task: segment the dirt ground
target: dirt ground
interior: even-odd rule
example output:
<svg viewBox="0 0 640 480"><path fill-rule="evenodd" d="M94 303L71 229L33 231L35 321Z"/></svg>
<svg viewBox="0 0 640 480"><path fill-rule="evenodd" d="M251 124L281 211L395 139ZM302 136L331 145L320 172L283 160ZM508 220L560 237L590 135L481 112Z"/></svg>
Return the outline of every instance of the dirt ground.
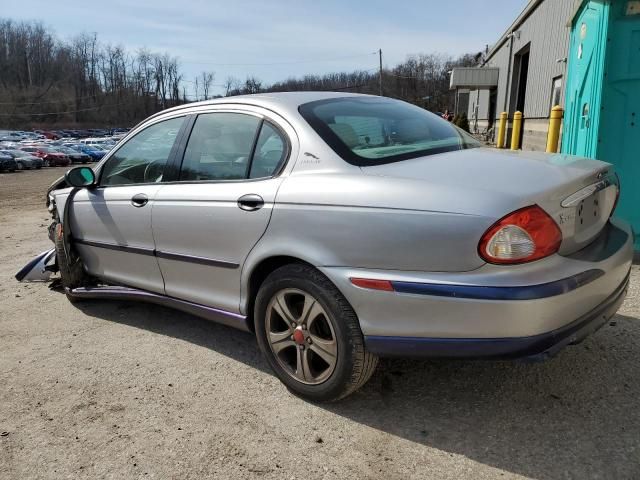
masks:
<svg viewBox="0 0 640 480"><path fill-rule="evenodd" d="M634 267L631 292L619 315L583 344L565 349L557 358L539 365L502 362L382 361L371 382L349 399L330 405L311 405L291 395L269 371L252 336L171 310L143 304L93 301L75 306L45 284L18 284L12 276L29 258L51 246L45 232L50 220L43 203L45 187L63 172L60 168L0 175L0 446L0 479L54 478L214 478L317 479L376 478L391 479L578 478L640 478L640 317L638 267Z"/></svg>

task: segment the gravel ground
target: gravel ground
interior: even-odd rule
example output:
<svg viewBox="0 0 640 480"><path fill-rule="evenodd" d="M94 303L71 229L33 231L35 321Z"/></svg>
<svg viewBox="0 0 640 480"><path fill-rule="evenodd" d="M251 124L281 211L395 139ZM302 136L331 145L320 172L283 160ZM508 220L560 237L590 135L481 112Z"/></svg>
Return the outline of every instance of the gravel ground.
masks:
<svg viewBox="0 0 640 480"><path fill-rule="evenodd" d="M44 188L63 171L49 169L0 175L0 223L2 227L0 265L0 478L221 478L310 479L379 478L390 479L579 478L640 478L640 381L639 267L634 267L632 288L619 315L581 345L567 348L556 358L540 365L502 362L383 361L371 381L352 397L332 405L313 405L290 395L268 369L250 335L160 307L134 303L90 301L75 307L45 284L17 284L12 275L35 254L50 247L45 231L50 220L43 204Z"/></svg>

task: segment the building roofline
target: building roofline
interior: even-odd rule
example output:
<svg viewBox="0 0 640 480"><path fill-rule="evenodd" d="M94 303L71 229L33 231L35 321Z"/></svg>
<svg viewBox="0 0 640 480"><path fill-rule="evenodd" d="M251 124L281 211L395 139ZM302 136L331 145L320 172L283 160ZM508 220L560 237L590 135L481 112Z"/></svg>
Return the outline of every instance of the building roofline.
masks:
<svg viewBox="0 0 640 480"><path fill-rule="evenodd" d="M487 61L491 59L502 47L508 39L510 34L526 21L531 14L542 4L544 0L530 0L523 10L510 26L489 51L481 65L485 65ZM572 15L567 21L567 27L571 27L576 16L584 4L582 0L574 0L574 7Z"/></svg>
<svg viewBox="0 0 640 480"><path fill-rule="evenodd" d="M508 39L510 34L526 21L527 19L537 8L545 0L530 0L523 10L490 50L483 61L483 65L494 56L501 47L505 44Z"/></svg>

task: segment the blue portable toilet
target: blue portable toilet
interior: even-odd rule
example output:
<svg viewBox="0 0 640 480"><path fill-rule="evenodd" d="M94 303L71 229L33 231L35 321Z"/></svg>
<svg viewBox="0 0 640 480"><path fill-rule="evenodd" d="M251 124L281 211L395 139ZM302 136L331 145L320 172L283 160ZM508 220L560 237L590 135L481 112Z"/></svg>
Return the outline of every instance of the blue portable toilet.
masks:
<svg viewBox="0 0 640 480"><path fill-rule="evenodd" d="M568 63L566 102L562 147L562 152L603 160L614 164L621 180L622 192L616 214L632 223L635 231L640 233L640 0L588 0L583 2L573 18ZM636 240L636 250L640 250L640 236Z"/></svg>

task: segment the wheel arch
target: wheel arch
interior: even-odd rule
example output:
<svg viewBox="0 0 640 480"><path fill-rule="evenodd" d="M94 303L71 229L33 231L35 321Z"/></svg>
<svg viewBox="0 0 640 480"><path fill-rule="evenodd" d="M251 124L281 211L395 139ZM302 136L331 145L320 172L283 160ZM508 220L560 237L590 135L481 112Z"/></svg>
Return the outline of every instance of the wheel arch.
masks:
<svg viewBox="0 0 640 480"><path fill-rule="evenodd" d="M241 309L247 317L247 323L252 330L254 329L253 324L253 311L257 294L260 287L264 281L272 272L285 265L298 263L299 264L307 265L313 268L318 268L308 261L295 256L281 254L283 255L272 255L261 259L257 262L243 274L244 279L243 284L243 294L241 300Z"/></svg>

